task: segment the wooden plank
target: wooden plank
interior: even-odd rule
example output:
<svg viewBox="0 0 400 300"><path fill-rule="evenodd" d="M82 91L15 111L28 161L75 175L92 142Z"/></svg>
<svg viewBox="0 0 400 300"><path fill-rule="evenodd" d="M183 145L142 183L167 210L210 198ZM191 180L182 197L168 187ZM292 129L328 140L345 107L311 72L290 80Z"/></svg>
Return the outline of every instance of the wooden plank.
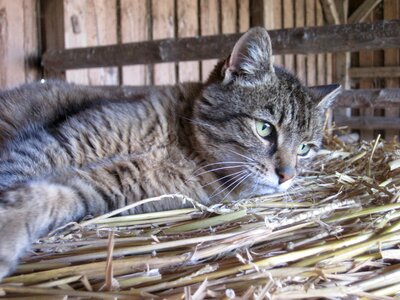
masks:
<svg viewBox="0 0 400 300"><path fill-rule="evenodd" d="M398 130L400 127L400 118L393 118L384 117L368 116L354 117L356 116L348 117L344 117L340 116L335 119L335 123L337 127L345 126L356 129L363 128L360 132L366 131L373 132L373 130L379 130L383 129L386 130L390 129L391 130Z"/></svg>
<svg viewBox="0 0 400 300"><path fill-rule="evenodd" d="M299 55L296 55L296 74L299 78L304 84L307 82L307 75L306 60L306 56L301 54L297 54ZM305 25L305 0L299 0L295 2L295 12L296 10L295 25L297 27L304 27Z"/></svg>
<svg viewBox="0 0 400 300"><path fill-rule="evenodd" d="M239 17L239 32L244 32L248 30L250 26L250 12L249 14L250 8L250 0L239 0L241 1L237 1L238 5Z"/></svg>
<svg viewBox="0 0 400 300"><path fill-rule="evenodd" d="M391 109L400 105L400 88L387 88L383 89L360 89L344 90L335 98L334 107L367 107L371 108L378 107L390 107Z"/></svg>
<svg viewBox="0 0 400 300"><path fill-rule="evenodd" d="M41 47L43 52L47 51L51 49L65 49L65 40L64 35L65 31L64 20L64 2L57 0L41 0L40 3L41 27ZM65 79L65 74L64 70L58 71L48 69L44 69L43 74L45 78L54 78Z"/></svg>
<svg viewBox="0 0 400 300"><path fill-rule="evenodd" d="M222 33L234 33L238 31L237 28L237 11L236 0L221 0L221 17Z"/></svg>
<svg viewBox="0 0 400 300"><path fill-rule="evenodd" d="M340 52L342 53L329 54L328 61L330 57L331 61L332 61L328 67L332 68L331 73L328 69L328 76L331 75L331 80L328 82L333 82L341 84L345 90L350 89L350 82L348 74L348 69L351 64L351 54L348 52ZM349 4L348 0L335 0L334 2L338 15L340 23L345 24L347 23L348 12ZM330 121L328 125L332 123L332 119L342 116L343 117L351 115L351 110L348 108L334 108L329 111L329 115Z"/></svg>
<svg viewBox="0 0 400 300"><path fill-rule="evenodd" d="M400 104L400 88L388 88L384 89L358 89L344 90L337 95L334 102L334 107L366 107L370 108L393 107L398 107ZM106 91L107 91L107 97L128 99L131 97L135 97L144 94L152 93L152 91L161 91L165 89L175 88L171 85L169 86L106 86L92 87ZM201 84L197 83L196 88L201 88ZM115 94L115 97L110 97Z"/></svg>
<svg viewBox="0 0 400 300"><path fill-rule="evenodd" d="M141 0L120 0L121 22L121 41L124 43L145 41L150 39L149 32L147 1ZM139 65L135 66L127 66L122 68L122 83L125 85L147 85L151 83L151 79L149 67L145 65Z"/></svg>
<svg viewBox="0 0 400 300"><path fill-rule="evenodd" d="M197 15L198 17L198 8L197 1L187 0L181 0L177 2L178 28L178 37L187 37L198 36L199 32ZM194 61L192 62L179 62L178 69L179 67L179 82L192 81L200 81L200 67L198 61Z"/></svg>
<svg viewBox="0 0 400 300"><path fill-rule="evenodd" d="M328 83L326 80L326 54L322 53L318 53L316 58L317 60L317 65L316 80L318 85L323 85ZM316 26L320 26L324 25L322 8L320 2L316 0L316 13L315 11L316 17Z"/></svg>
<svg viewBox="0 0 400 300"><path fill-rule="evenodd" d="M174 0L152 0L152 11L153 27L152 25L153 33L153 39L173 38L175 35L174 12ZM156 64L154 67L154 84L158 85L171 84L176 83L175 64L173 63L163 63L161 64Z"/></svg>
<svg viewBox="0 0 400 300"><path fill-rule="evenodd" d="M258 26L263 27L270 28L267 26L268 18L266 21L265 15L266 12L267 14L269 10L266 8L264 8L264 3L267 1L261 0L251 0L250 3L250 23L252 27Z"/></svg>
<svg viewBox="0 0 400 300"><path fill-rule="evenodd" d="M39 6L38 0L23 0L24 28L24 43L25 78L25 82L31 82L37 80L41 76L40 67L40 57L41 53L39 53L39 33L38 18L39 12L38 10Z"/></svg>
<svg viewBox="0 0 400 300"><path fill-rule="evenodd" d="M284 14L283 19L283 24L284 28L293 28L294 26L294 12L293 1L291 0L283 0L283 10ZM295 59L294 55L289 54L291 55L285 55L284 58L284 67L290 71L295 72ZM307 3L311 1L311 2L315 0L308 0Z"/></svg>
<svg viewBox="0 0 400 300"><path fill-rule="evenodd" d="M57 70L90 67L111 66L178 61L187 61L199 59L222 58L228 54L241 34L222 35L152 41L117 45L111 46L89 47L77 49L49 50L44 54L42 64L47 68ZM310 28L295 28L269 31L272 42L274 54L299 54L333 52L356 51L363 49L371 50L376 49L396 48L400 47L400 20L391 20L368 23L360 23L349 25L332 25Z"/></svg>
<svg viewBox="0 0 400 300"><path fill-rule="evenodd" d="M365 0L352 14L348 19L348 23L350 24L364 21L373 10L382 0Z"/></svg>
<svg viewBox="0 0 400 300"><path fill-rule="evenodd" d="M74 48L78 47L116 44L117 40L116 23L116 0L87 0L83 1L79 0L64 0L65 48ZM94 85L112 85L118 83L118 73L117 68L99 68L90 70L81 70L67 71L66 76L67 81L83 84Z"/></svg>
<svg viewBox="0 0 400 300"><path fill-rule="evenodd" d="M397 75L393 76L386 76L389 77L400 77L400 53L399 49L388 49L384 51L384 60L385 68L392 68L392 66L396 66L397 71ZM400 17L400 0L384 0L384 19L394 19ZM385 87L388 88L399 87L400 83L399 78L385 78ZM385 116L393 118L397 117L398 119L400 116L400 111L399 106L395 108L387 109L385 111ZM385 139L389 140L393 139L395 136L400 137L400 132L398 128L394 130L387 130L385 133Z"/></svg>
<svg viewBox="0 0 400 300"><path fill-rule="evenodd" d="M374 53L371 51L360 51L359 56L359 66L362 67L373 67L374 65ZM361 127L360 134L361 139L366 140L372 140L374 137L374 133L372 130L365 127ZM359 87L362 89L374 88L374 83L375 82L370 79L361 79L359 83ZM360 109L360 115L366 118L370 118L370 117L374 116L374 110L369 108L363 108L365 109ZM368 16L368 20L372 21L372 16Z"/></svg>
<svg viewBox="0 0 400 300"><path fill-rule="evenodd" d="M307 70L307 81L306 85L313 86L317 84L316 75L316 65L317 67L316 55L312 54L308 54L306 58ZM310 27L315 26L315 11L316 7L315 4L315 0L307 0L306 3L306 26Z"/></svg>
<svg viewBox="0 0 400 300"><path fill-rule="evenodd" d="M283 28L282 11L282 0L275 0L272 7L273 11L273 17L274 19L273 21L274 27L272 28L278 30ZM274 59L274 63L277 65L283 65L283 55L278 55L278 54L275 48L273 48Z"/></svg>
<svg viewBox="0 0 400 300"><path fill-rule="evenodd" d="M202 36L211 35L219 35L219 0L200 0L201 34ZM201 62L201 76L202 81L207 80L208 76L218 61L217 59L209 59ZM230 44L232 45L226 49L223 54L216 57L205 57L199 59L216 58L225 58L230 52L234 44ZM210 45L206 45L207 48Z"/></svg>
<svg viewBox="0 0 400 300"><path fill-rule="evenodd" d="M355 78L387 78L400 77L400 66L394 66L372 67L353 67L349 69L349 73L350 77ZM390 50L385 50L387 51L392 50L394 53L393 60L397 61L398 60L396 50L398 49L388 49ZM388 55L386 55L385 58L387 58ZM392 80L394 79L390 79L388 80Z"/></svg>
<svg viewBox="0 0 400 300"><path fill-rule="evenodd" d="M334 0L319 0L320 4L324 13L324 15L328 24L335 24L337 25L341 23L338 11L336 7L336 4Z"/></svg>
<svg viewBox="0 0 400 300"><path fill-rule="evenodd" d="M14 1L0 0L0 81L0 88L8 88L25 82L25 69L24 60L25 56L24 45L24 23L23 6L21 1Z"/></svg>

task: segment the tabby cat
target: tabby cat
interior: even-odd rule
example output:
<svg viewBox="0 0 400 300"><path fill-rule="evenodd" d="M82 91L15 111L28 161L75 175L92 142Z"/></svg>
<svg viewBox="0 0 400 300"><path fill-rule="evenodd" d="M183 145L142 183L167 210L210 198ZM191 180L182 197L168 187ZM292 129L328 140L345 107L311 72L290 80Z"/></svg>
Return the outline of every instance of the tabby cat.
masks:
<svg viewBox="0 0 400 300"><path fill-rule="evenodd" d="M57 227L72 221L77 221L88 215L99 215L142 199L163 194L178 193L197 199L206 205L222 201L288 190L299 164L320 146L325 112L339 89L337 85L309 88L305 87L292 75L283 69L273 65L270 38L264 28L253 28L241 37L228 58L217 65L206 83L187 84L150 91L142 96L136 95L137 100L114 99L103 89L76 86L60 82L35 83L0 93L0 279L12 271L20 257L33 241ZM187 205L176 199L142 205L129 213L138 213L174 209Z"/></svg>

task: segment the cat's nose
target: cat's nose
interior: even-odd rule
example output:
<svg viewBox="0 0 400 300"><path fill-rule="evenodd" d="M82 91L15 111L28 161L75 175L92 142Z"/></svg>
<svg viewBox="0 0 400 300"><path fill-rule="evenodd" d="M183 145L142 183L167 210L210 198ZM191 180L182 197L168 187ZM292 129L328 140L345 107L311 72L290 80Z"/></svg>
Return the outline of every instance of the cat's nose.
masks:
<svg viewBox="0 0 400 300"><path fill-rule="evenodd" d="M295 176L295 168L294 168L290 166L284 166L286 167L281 167L276 169L276 174L278 175L279 179L279 184L281 184L291 179Z"/></svg>

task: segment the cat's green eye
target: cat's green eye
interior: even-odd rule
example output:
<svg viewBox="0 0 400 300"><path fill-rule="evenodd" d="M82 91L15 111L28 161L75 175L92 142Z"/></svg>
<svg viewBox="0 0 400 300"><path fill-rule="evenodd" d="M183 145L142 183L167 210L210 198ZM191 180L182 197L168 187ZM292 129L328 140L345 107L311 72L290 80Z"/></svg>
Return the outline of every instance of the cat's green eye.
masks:
<svg viewBox="0 0 400 300"><path fill-rule="evenodd" d="M301 156L305 156L309 153L311 149L311 145L306 143L302 143L298 148L297 154Z"/></svg>
<svg viewBox="0 0 400 300"><path fill-rule="evenodd" d="M257 120L256 123L256 128L257 134L264 138L270 136L273 131L273 127L270 123L263 121Z"/></svg>

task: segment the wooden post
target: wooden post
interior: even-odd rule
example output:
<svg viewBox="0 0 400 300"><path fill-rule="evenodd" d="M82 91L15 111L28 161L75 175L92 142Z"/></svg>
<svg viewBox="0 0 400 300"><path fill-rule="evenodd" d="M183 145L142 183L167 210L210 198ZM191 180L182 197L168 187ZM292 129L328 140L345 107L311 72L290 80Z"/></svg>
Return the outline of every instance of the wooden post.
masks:
<svg viewBox="0 0 400 300"><path fill-rule="evenodd" d="M275 29L279 29L283 28L282 11L282 4L281 0L277 0L273 1L273 18L274 16L273 24L273 28ZM274 63L277 65L283 65L283 56L281 55L274 55ZM273 48L273 52L274 54L274 50Z"/></svg>
<svg viewBox="0 0 400 300"><path fill-rule="evenodd" d="M198 8L197 1L187 0L178 0L177 3L177 28L177 33L178 37L191 37L199 35L198 20L198 15L199 11ZM194 81L200 81L200 67L198 61L193 61L191 62L179 62L178 66L179 70L178 73L178 77L179 82Z"/></svg>
<svg viewBox="0 0 400 300"><path fill-rule="evenodd" d="M347 90L351 88L350 83L349 75L348 71L351 65L351 56L350 52L343 52L339 53L335 53L332 57L332 69L331 78L333 82L341 84L343 89ZM331 3L335 7L331 7L334 22L339 22L343 24L347 24L348 14L348 0L343 1L337 0ZM329 117L336 123L336 119L345 118L349 118L351 115L351 108L334 108L329 112L330 116ZM335 17L337 12L338 18Z"/></svg>
<svg viewBox="0 0 400 300"><path fill-rule="evenodd" d="M36 79L37 75L37 71L38 37L37 39L38 30L36 20L36 7L37 9L36 1L31 0L19 1L14 1L0 0L0 89L12 87L28 81Z"/></svg>
<svg viewBox="0 0 400 300"><path fill-rule="evenodd" d="M63 0L64 6L64 26L65 48L71 48L102 45L113 44L117 43L116 19L117 13L116 4L116 0L87 0L83 1L79 0ZM69 81L81 84L100 85L113 85L118 84L118 70L114 67L103 68L87 70L77 70L67 71L66 78Z"/></svg>
<svg viewBox="0 0 400 300"><path fill-rule="evenodd" d="M215 35L219 34L219 8L220 8L218 0L200 0L201 34L202 36L209 35ZM206 60L201 62L201 76L202 81L207 80L208 76L213 69L215 65L218 61L217 59L212 59L210 60Z"/></svg>
<svg viewBox="0 0 400 300"><path fill-rule="evenodd" d="M251 0L239 0L237 1L238 5L239 19L238 21L239 25L239 32L244 32L248 30L250 26L250 5L249 1Z"/></svg>
<svg viewBox="0 0 400 300"><path fill-rule="evenodd" d="M153 35L153 39L174 38L175 34L174 0L152 0L152 8L153 24L152 29ZM176 82L176 78L175 63L162 63L154 65L154 85L174 84Z"/></svg>
<svg viewBox="0 0 400 300"><path fill-rule="evenodd" d="M384 19L394 19L400 17L400 0L384 0ZM388 49L384 51L384 62L385 66L399 66L400 62L400 57L399 49ZM399 78L386 78L385 81L385 87L389 88L394 87L399 87L400 82ZM400 118L400 112L399 108L385 109L385 117L395 117ZM395 130L386 130L385 139L389 140L393 139L396 135L398 138L400 133L399 128ZM396 67L398 68L400 74L400 67Z"/></svg>
<svg viewBox="0 0 400 300"><path fill-rule="evenodd" d="M316 66L317 68L316 59L316 55L312 54L308 54L306 58L307 62L307 85L309 86L313 86L317 84L316 77ZM310 27L315 26L315 8L316 8L315 4L315 0L306 0L306 26Z"/></svg>
<svg viewBox="0 0 400 300"><path fill-rule="evenodd" d="M294 26L294 12L293 1L291 0L283 0L283 10L284 14L283 19L283 27L286 28L293 28ZM284 65L287 70L294 72L295 70L295 59L294 55L289 54L291 55L284 55ZM315 1L313 0L309 0L306 2Z"/></svg>
<svg viewBox="0 0 400 300"><path fill-rule="evenodd" d="M40 0L41 18L41 27L42 45L42 49L43 53L51 49L65 49L64 26L64 5L63 1L57 0ZM65 79L65 71L57 71L48 69L44 69L44 78L54 78Z"/></svg>
<svg viewBox="0 0 400 300"><path fill-rule="evenodd" d="M120 0L121 32L121 41L124 43L145 41L150 39L149 32L149 21L147 16L150 12L148 10L148 0ZM139 65L135 66L126 66L122 67L122 83L125 85L148 85L151 83L151 79L149 67L145 65Z"/></svg>
<svg viewBox="0 0 400 300"><path fill-rule="evenodd" d="M296 74L303 83L306 84L307 82L307 74L306 59L306 55L301 54L297 54L296 57ZM295 9L296 13L295 26L298 27L303 27L306 25L305 20L305 0L299 0L295 2Z"/></svg>

